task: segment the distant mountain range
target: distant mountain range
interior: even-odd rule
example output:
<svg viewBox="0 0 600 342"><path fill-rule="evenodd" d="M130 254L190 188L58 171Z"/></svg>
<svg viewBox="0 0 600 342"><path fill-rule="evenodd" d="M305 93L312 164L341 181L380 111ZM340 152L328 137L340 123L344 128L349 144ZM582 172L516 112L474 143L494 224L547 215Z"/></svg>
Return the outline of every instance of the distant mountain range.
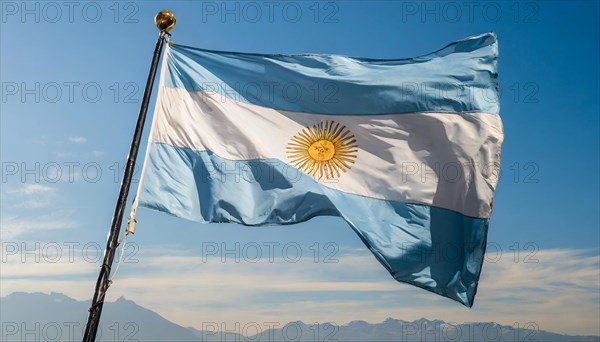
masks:
<svg viewBox="0 0 600 342"><path fill-rule="evenodd" d="M219 327L214 324L206 323L203 331L188 327L184 327L169 321L158 314L122 297L114 302L107 302L104 306L98 341L179 341L236 342L300 341L304 342L351 341L367 342L372 341L491 341L567 341L571 342L588 341L600 342L600 336L571 336L532 329L503 326L493 323L477 323L449 324L439 320L428 320L424 318L411 322L389 318L381 323L373 324L363 321L354 321L342 326L327 323L315 324L305 324L301 322L293 322L268 329L268 325L248 323L237 327L227 326L228 332L218 332ZM0 341L81 341L90 301L78 301L59 293L44 294L40 293L14 293L0 299L0 318L1 324Z"/></svg>

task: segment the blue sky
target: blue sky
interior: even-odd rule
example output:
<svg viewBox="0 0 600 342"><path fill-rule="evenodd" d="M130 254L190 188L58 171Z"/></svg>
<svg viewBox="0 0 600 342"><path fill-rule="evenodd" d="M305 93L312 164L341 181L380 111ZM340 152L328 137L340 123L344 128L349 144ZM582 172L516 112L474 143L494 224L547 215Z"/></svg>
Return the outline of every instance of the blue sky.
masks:
<svg viewBox="0 0 600 342"><path fill-rule="evenodd" d="M175 1L51 3L1 1L1 131L2 297L14 291L62 292L78 299L91 298L98 266L89 254L97 246L103 246L120 184L119 179L127 153L157 33L152 20L156 12L168 7L179 20L171 38L177 43L210 49L270 53L324 53L376 58L399 58L425 54L467 36L494 30L498 35L501 112L505 131L500 178L489 233L490 253L501 250L487 259L474 309L468 310L448 300L393 281L341 219L319 218L293 226L250 229L228 224L200 225L140 208L136 235L130 238L130 254L110 292L111 299L123 295L185 325L197 326L208 316L225 321L326 320L342 323L355 319L379 321L389 316L406 319L423 317L462 321L535 322L543 329L575 333L600 334L598 329L599 208L599 5L596 1L490 2L349 1L331 2L210 2ZM247 247L268 242L299 244L304 255L298 263L285 258L283 248L275 248L275 261L220 261L221 252L207 257L209 245L235 249L236 241ZM73 261L64 255L71 245L75 251ZM40 260L22 251L37 249ZM328 253L338 262L323 262ZM51 262L57 250L63 254ZM314 250L321 251L315 263Z"/></svg>

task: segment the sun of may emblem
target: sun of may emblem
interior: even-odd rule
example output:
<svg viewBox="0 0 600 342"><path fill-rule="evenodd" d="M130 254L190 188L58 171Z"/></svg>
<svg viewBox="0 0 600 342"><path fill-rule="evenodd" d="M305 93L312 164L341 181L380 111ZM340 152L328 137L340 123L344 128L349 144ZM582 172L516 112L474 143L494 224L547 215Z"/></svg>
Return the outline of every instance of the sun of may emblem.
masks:
<svg viewBox="0 0 600 342"><path fill-rule="evenodd" d="M293 165L300 170L308 174L317 180L338 178L343 172L347 172L355 162L357 149L356 139L346 127L332 121L325 121L311 127L306 127L291 139L287 146L287 155Z"/></svg>

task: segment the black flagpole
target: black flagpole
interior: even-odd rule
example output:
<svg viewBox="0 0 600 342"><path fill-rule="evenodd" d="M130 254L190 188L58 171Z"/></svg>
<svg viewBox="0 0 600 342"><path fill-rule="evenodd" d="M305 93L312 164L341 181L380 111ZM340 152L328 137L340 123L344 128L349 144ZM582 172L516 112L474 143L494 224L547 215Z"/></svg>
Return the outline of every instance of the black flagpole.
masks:
<svg viewBox="0 0 600 342"><path fill-rule="evenodd" d="M174 15L170 11L164 10L155 15L155 23L160 31L156 45L143 97L135 130L130 149L122 183L112 220L105 252L104 260L99 273L85 331L83 338L83 342L94 342L95 340L106 293L111 283L110 278L111 268L118 245L118 239L123 219L124 212L129 191L142 133L147 114L148 106L162 49L168 33L174 26L176 21Z"/></svg>

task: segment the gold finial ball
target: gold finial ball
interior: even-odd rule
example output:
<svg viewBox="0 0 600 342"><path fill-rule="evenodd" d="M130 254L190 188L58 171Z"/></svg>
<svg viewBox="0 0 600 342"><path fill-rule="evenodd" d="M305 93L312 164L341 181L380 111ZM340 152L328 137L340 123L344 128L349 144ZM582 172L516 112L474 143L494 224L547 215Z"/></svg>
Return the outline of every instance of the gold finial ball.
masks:
<svg viewBox="0 0 600 342"><path fill-rule="evenodd" d="M176 23L176 19L173 13L167 10L161 10L155 17L155 23L158 29L167 33L174 27Z"/></svg>

